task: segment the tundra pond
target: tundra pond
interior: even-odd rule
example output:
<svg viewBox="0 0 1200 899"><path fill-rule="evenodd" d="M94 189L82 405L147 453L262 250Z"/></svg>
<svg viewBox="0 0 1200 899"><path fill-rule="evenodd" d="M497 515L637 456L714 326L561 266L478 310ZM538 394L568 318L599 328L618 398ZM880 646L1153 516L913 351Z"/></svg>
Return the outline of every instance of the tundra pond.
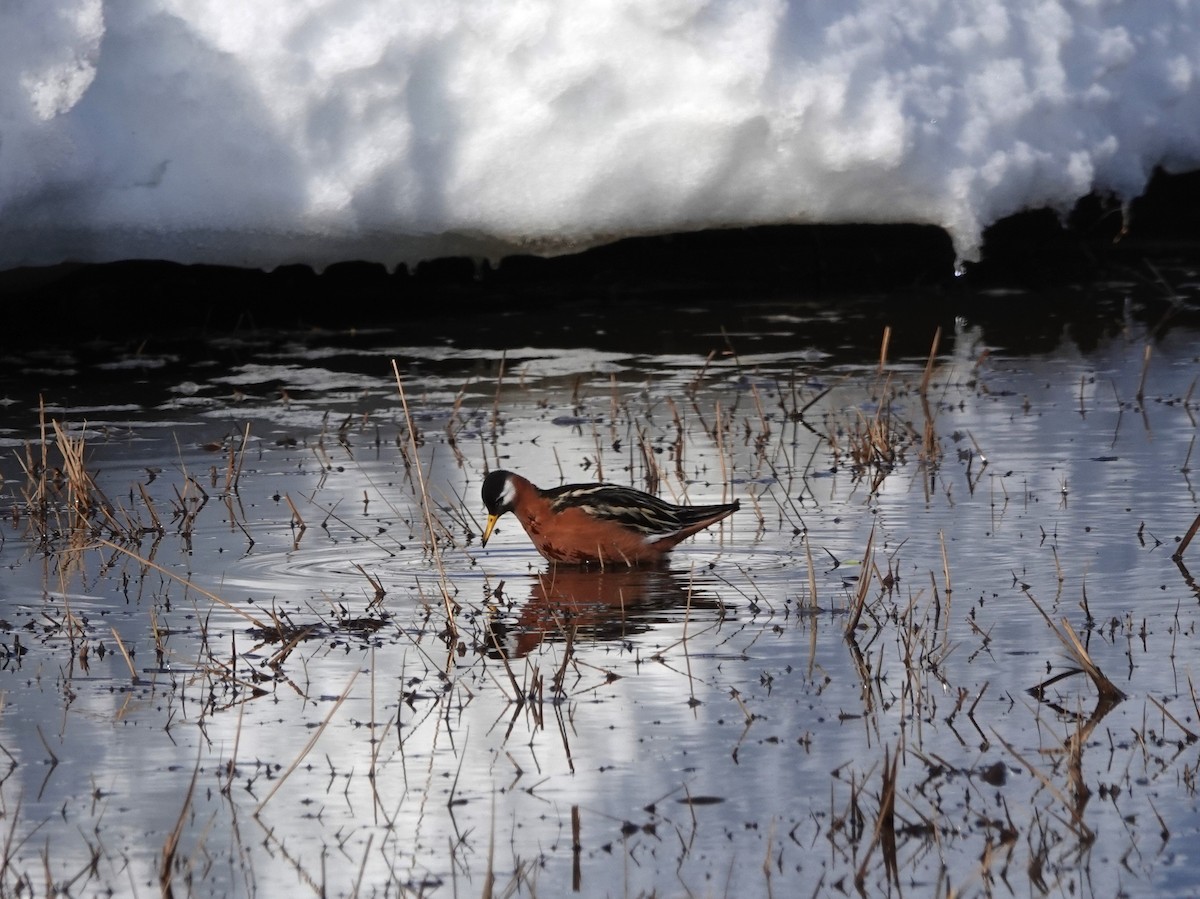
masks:
<svg viewBox="0 0 1200 899"><path fill-rule="evenodd" d="M1117 284L1087 312L1063 321L1029 299L975 298L991 315L911 315L903 302L813 303L784 299L630 307L492 311L369 330L241 331L202 339L30 347L0 364L0 846L0 896L845 896L1186 896L1200 883L1200 726L1199 544L1187 547L1200 507L1195 488L1200 333L1194 296L1142 301ZM682 544L661 567L551 567L508 515L482 549L481 479L494 468L514 469L541 486L608 480L693 504L741 501L740 512Z"/></svg>

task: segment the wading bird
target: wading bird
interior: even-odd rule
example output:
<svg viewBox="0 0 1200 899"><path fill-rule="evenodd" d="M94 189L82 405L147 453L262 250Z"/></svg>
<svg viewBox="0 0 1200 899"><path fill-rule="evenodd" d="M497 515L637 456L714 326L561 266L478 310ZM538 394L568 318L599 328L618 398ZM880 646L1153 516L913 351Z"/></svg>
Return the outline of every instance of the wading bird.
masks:
<svg viewBox="0 0 1200 899"><path fill-rule="evenodd" d="M509 511L515 515L541 555L550 561L569 564L643 564L660 560L682 540L738 511L741 503L701 506L678 506L633 488L607 484L577 484L542 490L521 475L499 469L488 474L482 483L482 497L488 516L481 542L485 546L499 518Z"/></svg>

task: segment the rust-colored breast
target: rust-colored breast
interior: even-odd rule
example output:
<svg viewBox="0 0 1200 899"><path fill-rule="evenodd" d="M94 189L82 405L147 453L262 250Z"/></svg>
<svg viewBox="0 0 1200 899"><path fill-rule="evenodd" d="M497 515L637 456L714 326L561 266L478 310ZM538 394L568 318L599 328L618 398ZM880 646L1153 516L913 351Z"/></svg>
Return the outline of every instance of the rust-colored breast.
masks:
<svg viewBox="0 0 1200 899"><path fill-rule="evenodd" d="M653 544L647 544L640 533L629 530L610 520L597 520L579 508L570 508L544 518L534 515L522 521L527 533L540 553L549 560L574 564L597 563L619 563L634 564L658 559L663 551Z"/></svg>

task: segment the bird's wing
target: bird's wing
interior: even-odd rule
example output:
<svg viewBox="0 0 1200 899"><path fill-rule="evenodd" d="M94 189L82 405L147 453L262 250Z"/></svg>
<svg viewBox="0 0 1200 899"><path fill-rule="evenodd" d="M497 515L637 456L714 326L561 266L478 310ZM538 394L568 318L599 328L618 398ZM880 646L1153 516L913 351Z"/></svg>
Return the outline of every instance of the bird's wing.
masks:
<svg viewBox="0 0 1200 899"><path fill-rule="evenodd" d="M574 507L597 519L614 521L632 530L642 533L649 540L656 540L671 536L705 520L726 507L702 507L678 506L641 491L617 485L575 485L548 490L544 494L556 513Z"/></svg>

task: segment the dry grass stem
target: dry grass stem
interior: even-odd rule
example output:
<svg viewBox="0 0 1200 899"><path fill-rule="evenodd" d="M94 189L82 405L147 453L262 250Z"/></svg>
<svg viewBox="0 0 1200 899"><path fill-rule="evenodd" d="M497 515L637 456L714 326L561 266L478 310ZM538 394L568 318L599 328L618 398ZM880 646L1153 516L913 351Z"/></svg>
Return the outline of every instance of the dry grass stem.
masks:
<svg viewBox="0 0 1200 899"><path fill-rule="evenodd" d="M1200 737L1196 732L1191 730L1185 725L1160 702L1152 696L1147 696L1150 702L1168 719L1175 724L1184 735L1186 740L1189 744L1197 741Z"/></svg>
<svg viewBox="0 0 1200 899"><path fill-rule="evenodd" d="M1145 390L1145 386L1152 355L1152 346L1149 342L1144 345L1143 363L1138 388L1135 397L1139 404L1144 403Z"/></svg>
<svg viewBox="0 0 1200 899"><path fill-rule="evenodd" d="M855 596L851 604L849 617L844 631L845 637L852 638L857 630L865 607L873 575L872 571L873 547L875 535L874 525L868 537L868 542L863 558L858 586Z"/></svg>
<svg viewBox="0 0 1200 899"><path fill-rule="evenodd" d="M140 679L135 668L131 657L119 633L115 628L110 628L111 632L126 663L133 683L139 683Z"/></svg>
<svg viewBox="0 0 1200 899"><path fill-rule="evenodd" d="M348 697L360 671L356 669L327 714L300 752L287 768L276 780L272 788L255 809L253 813L256 818L260 816L264 808L314 747L328 726L333 717Z"/></svg>
<svg viewBox="0 0 1200 899"><path fill-rule="evenodd" d="M935 331L927 361L919 388L920 394L925 395L931 382L942 332L940 326Z"/></svg>
<svg viewBox="0 0 1200 899"><path fill-rule="evenodd" d="M291 512L293 525L302 533L306 530L307 526L302 516L291 499L289 494L285 493L284 498Z"/></svg>
<svg viewBox="0 0 1200 899"><path fill-rule="evenodd" d="M1094 662L1066 618L1059 619L1061 628L1055 625L1034 597L1026 591L1026 594L1063 645L1068 653L1078 666L1078 670L1086 673L1096 687L1102 699L1112 702L1121 702L1127 695L1108 679ZM1040 695L1045 687L1067 675L1060 675L1030 689L1036 695Z"/></svg>
<svg viewBox="0 0 1200 899"><path fill-rule="evenodd" d="M198 758L191 777L177 821L165 840L162 850L162 856L160 868L160 885L163 899L170 899L174 896L172 883L173 879L173 873L178 847L192 802L201 762Z"/></svg>
<svg viewBox="0 0 1200 899"><path fill-rule="evenodd" d="M103 539L96 539L96 545L104 546L126 555L134 559L144 566L155 570L167 577L178 582L248 621L260 629L269 629L270 626L221 597L197 585L193 582L167 569L127 548Z"/></svg>
<svg viewBox="0 0 1200 899"><path fill-rule="evenodd" d="M442 561L439 542L429 495L425 480L423 466L418 457L414 422L410 412L397 361L393 358L392 363L395 380L401 399L409 434L410 447L413 465L417 474L420 502L429 542L429 546L439 573L441 591L446 617L447 632L451 640L457 638L457 623L446 571Z"/></svg>
<svg viewBox="0 0 1200 899"><path fill-rule="evenodd" d="M1198 531L1200 531L1200 515L1197 515L1182 539L1172 557L1174 561L1179 562Z"/></svg>

